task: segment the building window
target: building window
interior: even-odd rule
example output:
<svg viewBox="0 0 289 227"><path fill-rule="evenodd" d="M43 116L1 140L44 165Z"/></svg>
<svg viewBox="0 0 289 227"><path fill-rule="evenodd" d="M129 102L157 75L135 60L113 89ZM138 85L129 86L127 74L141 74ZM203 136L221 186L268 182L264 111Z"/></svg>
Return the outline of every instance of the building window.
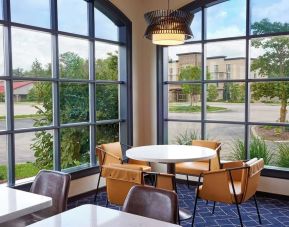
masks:
<svg viewBox="0 0 289 227"><path fill-rule="evenodd" d="M216 1L214 5L210 0L204 1L198 0L184 7L184 9L191 10L199 15L203 15L204 21L200 20L195 21L193 33L201 34L197 40L190 40L183 45L174 47L162 47L158 49L165 55L163 59L173 58L181 70L179 79L175 81L167 81L167 75L162 75L162 82L159 89L162 93L164 111L165 115L159 115L159 129L162 129L159 139L159 143L171 144L178 143L187 144L195 138L219 140L222 144L221 158L225 160L248 159L253 157L264 158L266 166L285 171L289 170L288 119L289 79L289 70L287 62L289 55L288 48L289 42L288 15L289 5L282 0L272 1L245 0L225 1ZM187 99L177 100L176 91L180 94L186 94ZM200 59L200 63L196 64L194 59L197 54ZM164 60L162 67L168 67L168 61ZM186 64L185 69L180 66Z"/></svg>
<svg viewBox="0 0 289 227"><path fill-rule="evenodd" d="M131 81L130 68L131 47L130 40L131 22L115 7L107 1L61 0L28 1L6 0L0 7L0 43L4 44L0 46L0 183L6 182L10 185L14 185L17 180L34 176L41 169L64 170L70 172L97 166L97 160L95 154L95 146L104 143L119 141L131 145L131 120L127 117L131 115L130 85Z"/></svg>

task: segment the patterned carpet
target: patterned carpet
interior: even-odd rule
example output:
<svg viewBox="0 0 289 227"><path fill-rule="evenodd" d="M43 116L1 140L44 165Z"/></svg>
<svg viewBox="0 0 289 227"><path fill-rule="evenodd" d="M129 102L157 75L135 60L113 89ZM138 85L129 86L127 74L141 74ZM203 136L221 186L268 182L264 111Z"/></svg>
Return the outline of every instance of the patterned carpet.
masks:
<svg viewBox="0 0 289 227"><path fill-rule="evenodd" d="M197 213L196 212L195 226L240 226L236 208L236 205L229 205L221 203L216 204L215 212L212 216L212 202L206 205L206 201L198 200ZM278 227L285 226L289 226L289 201L285 200L281 200L265 197L259 197L257 198L262 219L262 226L273 226ZM253 200L245 203L240 206L244 226L260 226L258 220L254 202ZM193 212L194 197L195 195L193 186L189 190L185 184L178 184L177 186L180 206ZM94 204L94 196L90 196L73 202L69 202L68 206L69 209L85 204ZM105 206L106 202L106 192L100 192L97 199L97 205ZM187 227L191 226L191 218L190 220L181 222L181 226ZM114 209L121 209L117 206L110 205L107 207Z"/></svg>

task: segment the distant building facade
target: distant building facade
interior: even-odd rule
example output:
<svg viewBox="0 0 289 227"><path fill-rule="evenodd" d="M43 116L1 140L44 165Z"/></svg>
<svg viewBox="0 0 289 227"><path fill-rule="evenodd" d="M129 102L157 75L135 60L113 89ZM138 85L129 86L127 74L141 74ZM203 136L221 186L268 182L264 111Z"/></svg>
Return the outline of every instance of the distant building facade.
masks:
<svg viewBox="0 0 289 227"><path fill-rule="evenodd" d="M206 69L210 76L210 80L233 80L244 79L245 75L246 67L245 68L246 59L245 57L233 58L227 58L227 56L216 56L212 57L208 57L206 63ZM178 60L168 62L168 81L179 81L179 76L182 68L190 66L202 67L202 54L199 52L193 52L187 53L177 54ZM169 102L182 102L189 101L189 95L183 93L180 85L174 85L170 84L169 91ZM216 83L218 92L219 99L223 98L224 87L224 83ZM262 77L255 72L250 72L250 78L257 78Z"/></svg>
<svg viewBox="0 0 289 227"><path fill-rule="evenodd" d="M32 88L33 86L33 82L29 81L20 81L18 82L14 82L13 85L13 97L15 102L18 102L26 100L27 96L29 92ZM5 87L3 82L0 82L0 94L4 94L5 92Z"/></svg>

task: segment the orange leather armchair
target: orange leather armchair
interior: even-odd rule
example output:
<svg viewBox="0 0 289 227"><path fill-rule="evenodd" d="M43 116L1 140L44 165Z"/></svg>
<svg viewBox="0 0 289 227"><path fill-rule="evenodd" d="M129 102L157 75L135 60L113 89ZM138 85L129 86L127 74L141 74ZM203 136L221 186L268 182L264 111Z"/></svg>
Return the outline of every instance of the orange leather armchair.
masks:
<svg viewBox="0 0 289 227"><path fill-rule="evenodd" d="M193 215L192 226L193 226L196 210L197 203L198 197L205 200L214 201L213 212L214 214L215 204L217 202L222 202L232 204L236 204L237 210L239 217L241 226L243 226L240 212L239 208L239 204L245 202L252 197L254 198L256 208L260 225L261 223L261 219L255 194L257 189L261 172L264 166L264 160L255 158L247 162L238 161L224 164L224 169L204 173L200 175L199 180L199 185L196 190L196 195ZM200 183L201 177L203 177L203 184Z"/></svg>
<svg viewBox="0 0 289 227"><path fill-rule="evenodd" d="M133 186L138 185L144 185L151 188L151 185L146 185L144 177L149 175L155 177L155 182L154 180L153 186L157 188L166 190L175 191L176 186L175 185L175 176L171 174L167 174L151 172L146 172L141 169L143 168L133 165L112 164L103 166L102 176L106 178L107 201L113 204L122 205L129 191Z"/></svg>
<svg viewBox="0 0 289 227"><path fill-rule="evenodd" d="M103 144L97 147L96 148L96 154L98 158L100 170L100 172L97 184L96 192L94 200L96 202L98 191L101 176L102 177L103 177L102 170L102 166L105 165L118 164L122 164L128 166L133 166L137 168L141 168L141 170L146 171L151 171L151 167L148 164L148 163L135 160L128 160L128 163L124 163L123 159L122 150L122 146L119 142L115 142L113 143Z"/></svg>
<svg viewBox="0 0 289 227"><path fill-rule="evenodd" d="M209 160L193 162L184 162L175 164L176 174L181 174L186 175L187 179L187 185L189 189L189 175L195 176L199 176L202 172L203 173L207 171L218 170L220 169L220 155L221 145L220 143L216 141L204 140L193 140L192 143L193 146L198 146L210 148L216 150L216 154L217 153L215 157Z"/></svg>

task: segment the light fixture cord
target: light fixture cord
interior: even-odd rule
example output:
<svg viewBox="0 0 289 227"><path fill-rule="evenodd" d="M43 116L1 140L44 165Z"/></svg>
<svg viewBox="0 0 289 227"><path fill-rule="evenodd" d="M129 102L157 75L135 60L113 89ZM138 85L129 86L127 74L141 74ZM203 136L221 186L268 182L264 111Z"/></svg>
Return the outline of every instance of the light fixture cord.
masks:
<svg viewBox="0 0 289 227"><path fill-rule="evenodd" d="M168 0L168 11L170 8L170 0Z"/></svg>

